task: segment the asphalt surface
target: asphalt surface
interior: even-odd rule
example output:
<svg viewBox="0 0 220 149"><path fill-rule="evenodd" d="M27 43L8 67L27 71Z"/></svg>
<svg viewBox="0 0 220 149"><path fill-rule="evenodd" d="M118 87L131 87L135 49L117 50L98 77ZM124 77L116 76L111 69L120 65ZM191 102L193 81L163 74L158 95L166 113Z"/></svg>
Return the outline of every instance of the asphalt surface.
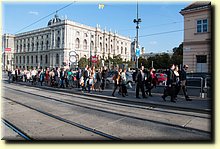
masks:
<svg viewBox="0 0 220 149"><path fill-rule="evenodd" d="M150 104L153 106L155 105L160 106L164 106L176 108L185 109L189 109L200 112L202 111L207 113L211 113L212 111L212 106L214 101L210 98L203 98L195 96L191 96L192 101L186 101L183 95L178 95L176 103L170 102L170 97L166 97L166 102L161 98L162 94L158 93L152 93L153 97L147 96L149 97L142 99L144 98L138 99L136 98L136 94L134 90L130 89L128 89L128 96L124 97L118 94L118 89L115 93L115 97L112 96L112 93L113 89L104 89L106 90L100 92L98 91L91 91L93 92L89 93L86 91L81 91L81 89L75 88L70 88L72 89L67 88L63 89L64 88L56 88L43 85L44 86L40 86L39 82L37 85L31 85L31 83L27 82L19 82L15 83L17 84L39 88L48 90L64 92L69 93L85 95L91 97L103 98L111 100L125 101L132 102L139 104ZM140 98L141 96L142 95L140 91Z"/></svg>

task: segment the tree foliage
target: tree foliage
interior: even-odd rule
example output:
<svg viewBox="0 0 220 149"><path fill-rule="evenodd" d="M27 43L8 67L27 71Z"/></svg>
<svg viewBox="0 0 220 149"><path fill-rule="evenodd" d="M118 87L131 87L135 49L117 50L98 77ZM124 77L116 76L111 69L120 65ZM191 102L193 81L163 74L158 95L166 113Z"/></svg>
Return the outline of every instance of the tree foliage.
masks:
<svg viewBox="0 0 220 149"><path fill-rule="evenodd" d="M148 68L152 67L152 61L153 63L153 67L157 69L167 69L171 63L172 64L181 65L183 62L183 45L182 43L177 47L173 48L173 54L170 58L170 55L168 53L164 53L160 55L157 54L157 55L150 57L147 59L147 63L146 67Z"/></svg>
<svg viewBox="0 0 220 149"><path fill-rule="evenodd" d="M78 67L81 68L85 68L86 66L87 64L88 66L88 59L87 59L84 57L80 58L80 60L78 62Z"/></svg>

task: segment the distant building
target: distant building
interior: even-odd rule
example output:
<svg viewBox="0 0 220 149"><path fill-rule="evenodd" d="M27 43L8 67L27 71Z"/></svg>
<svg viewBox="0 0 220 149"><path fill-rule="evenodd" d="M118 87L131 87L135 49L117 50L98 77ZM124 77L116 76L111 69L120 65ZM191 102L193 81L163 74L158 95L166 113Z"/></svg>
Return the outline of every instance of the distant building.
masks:
<svg viewBox="0 0 220 149"><path fill-rule="evenodd" d="M10 43L10 46L4 46L7 47L11 47L11 52L14 53L14 59L7 59L12 61L12 65L17 66L20 68L41 67L45 68L46 67L62 67L70 64L70 52L75 51L77 56L78 60L83 57L88 58L95 55L100 59L108 59L108 57L112 57L115 55L120 55L123 60L127 61L131 59L131 42L130 38L123 36L117 34L106 30L101 30L99 26L95 27L91 27L68 20L61 20L56 13L56 16L49 21L47 27L21 33L15 35L11 35L9 39L15 43ZM6 33L3 38L9 37ZM3 40L4 44L7 43L7 40Z"/></svg>
<svg viewBox="0 0 220 149"><path fill-rule="evenodd" d="M189 71L194 72L211 72L211 50L215 50L211 48L211 2L195 2L180 11L180 12L184 17L184 32L183 53L183 64L188 64L189 66Z"/></svg>
<svg viewBox="0 0 220 149"><path fill-rule="evenodd" d="M5 70L10 70L14 69L14 44L15 36L10 34L4 34L6 35L2 36L2 51L3 49L2 54L2 68Z"/></svg>
<svg viewBox="0 0 220 149"><path fill-rule="evenodd" d="M144 53L140 56L143 58L148 59L149 57L153 57L157 55L160 55L167 54L171 57L172 57L173 53L166 53L164 52L156 53L150 52L152 53Z"/></svg>

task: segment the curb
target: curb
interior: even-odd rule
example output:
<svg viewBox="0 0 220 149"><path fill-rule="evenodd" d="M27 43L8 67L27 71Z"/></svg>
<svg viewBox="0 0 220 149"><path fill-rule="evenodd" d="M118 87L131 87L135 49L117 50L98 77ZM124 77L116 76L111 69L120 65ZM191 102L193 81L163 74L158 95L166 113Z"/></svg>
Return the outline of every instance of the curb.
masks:
<svg viewBox="0 0 220 149"><path fill-rule="evenodd" d="M128 103L136 105L146 106L155 108L163 108L176 110L183 111L187 111L194 112L198 113L211 114L212 110L211 109L195 108L188 107L184 107L180 105L175 105L175 103L172 104L174 105L167 105L168 102L160 103L154 102L147 99L145 101L147 102L141 101L135 101L127 98L113 97L106 95L101 95L86 93L81 93L81 95L84 95L88 97L98 98L107 99L111 101L119 101L123 103ZM68 93L79 94L79 91L75 89L70 90L57 88L50 87L44 86L37 86L39 85L34 86L30 84L24 84L20 82L16 82L15 84L17 84L34 87L48 90L55 91L63 92Z"/></svg>

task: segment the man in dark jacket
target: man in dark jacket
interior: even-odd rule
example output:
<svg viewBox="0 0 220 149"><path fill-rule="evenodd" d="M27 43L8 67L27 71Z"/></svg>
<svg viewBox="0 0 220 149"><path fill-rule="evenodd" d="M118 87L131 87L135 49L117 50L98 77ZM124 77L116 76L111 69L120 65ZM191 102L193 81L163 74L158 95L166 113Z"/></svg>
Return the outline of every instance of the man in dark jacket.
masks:
<svg viewBox="0 0 220 149"><path fill-rule="evenodd" d="M136 76L136 84L137 82L136 89L136 98L139 98L140 100L139 93L139 88L141 88L142 96L143 98L147 98L146 97L144 89L145 81L145 77L144 66L141 66L141 70L139 71L138 72Z"/></svg>
<svg viewBox="0 0 220 149"><path fill-rule="evenodd" d="M186 85L187 81L186 77L187 73L186 72L188 68L188 65L184 65L181 71L180 75L181 87L183 91L186 101L190 101L193 99L190 99L187 93Z"/></svg>
<svg viewBox="0 0 220 149"><path fill-rule="evenodd" d="M172 64L168 72L167 77L167 86L164 90L164 93L162 97L165 102L166 100L164 99L168 96L171 96L171 102L175 102L175 85L177 85L173 83L175 83L174 74L175 65L173 64Z"/></svg>
<svg viewBox="0 0 220 149"><path fill-rule="evenodd" d="M106 87L106 82L108 75L108 71L106 67L105 66L103 70L102 71L102 75L101 73L102 79L102 89L103 91Z"/></svg>

